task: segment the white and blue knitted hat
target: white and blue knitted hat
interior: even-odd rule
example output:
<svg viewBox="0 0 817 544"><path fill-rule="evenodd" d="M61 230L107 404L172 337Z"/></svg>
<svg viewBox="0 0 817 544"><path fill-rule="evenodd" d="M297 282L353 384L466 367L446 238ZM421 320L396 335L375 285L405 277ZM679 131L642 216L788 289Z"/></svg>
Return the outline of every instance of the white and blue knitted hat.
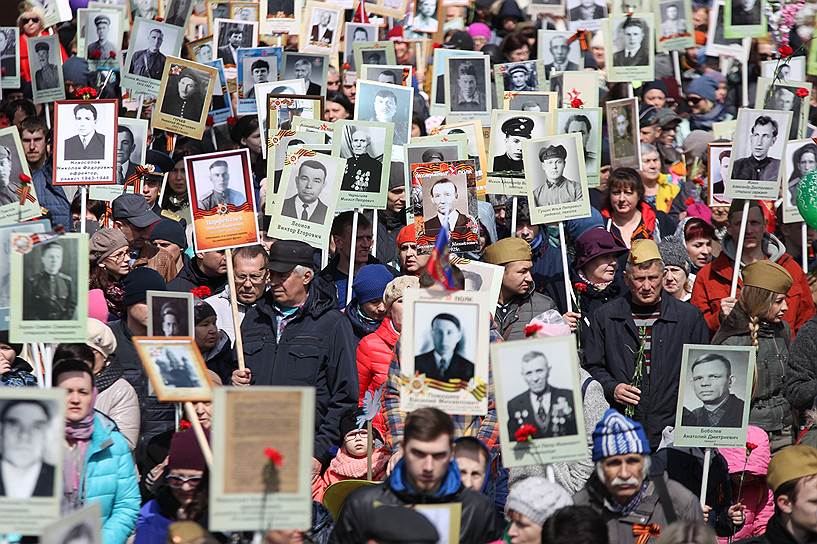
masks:
<svg viewBox="0 0 817 544"><path fill-rule="evenodd" d="M641 424L623 415L614 409L610 408L605 413L593 431L593 437L592 460L595 462L608 457L635 453L642 454L647 454L651 453L650 447L643 428Z"/></svg>

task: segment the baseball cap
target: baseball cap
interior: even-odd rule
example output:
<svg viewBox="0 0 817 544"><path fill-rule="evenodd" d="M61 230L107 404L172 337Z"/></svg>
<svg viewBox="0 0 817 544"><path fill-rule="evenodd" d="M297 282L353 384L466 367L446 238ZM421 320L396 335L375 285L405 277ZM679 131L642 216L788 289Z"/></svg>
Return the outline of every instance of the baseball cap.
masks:
<svg viewBox="0 0 817 544"><path fill-rule="evenodd" d="M289 272L298 265L305 266L310 268L314 267L313 255L314 251L312 247L304 242L293 240L277 240L271 247L269 253L269 263L268 268L274 272L283 273Z"/></svg>
<svg viewBox="0 0 817 544"><path fill-rule="evenodd" d="M150 209L146 199L140 194L122 194L112 201L112 215L115 220L126 220L138 228L146 228L160 221L160 217Z"/></svg>

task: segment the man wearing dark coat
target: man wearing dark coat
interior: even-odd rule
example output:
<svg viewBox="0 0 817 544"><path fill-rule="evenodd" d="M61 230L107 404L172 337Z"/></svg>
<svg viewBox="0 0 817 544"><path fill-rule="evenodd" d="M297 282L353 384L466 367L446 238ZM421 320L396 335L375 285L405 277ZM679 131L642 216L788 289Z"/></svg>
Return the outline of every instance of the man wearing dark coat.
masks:
<svg viewBox="0 0 817 544"><path fill-rule="evenodd" d="M524 169L522 158L522 146L524 141L530 139L534 125L533 119L526 117L518 116L507 119L501 126L501 130L505 135L505 153L499 156L494 157L493 171L511 171L522 172Z"/></svg>
<svg viewBox="0 0 817 544"><path fill-rule="evenodd" d="M628 17L621 27L621 32L623 33L624 49L614 53L613 60L613 65L617 67L632 66L643 66L649 64L649 44L645 41L648 34L646 25L642 19Z"/></svg>
<svg viewBox="0 0 817 544"><path fill-rule="evenodd" d="M228 42L226 45L217 48L217 57L222 59L225 66L231 65L235 66L237 62L237 49L242 46L243 40L243 29L239 26L229 27Z"/></svg>
<svg viewBox="0 0 817 544"><path fill-rule="evenodd" d="M161 112L170 115L190 120L197 121L200 119L204 105L204 96L201 88L201 84L190 68L184 68L175 82L168 85L168 90L162 105Z"/></svg>
<svg viewBox="0 0 817 544"><path fill-rule="evenodd" d="M573 394L570 390L555 388L548 383L551 367L544 353L537 351L531 351L523 355L521 362L521 373L529 389L513 398L507 403L509 436L513 439L516 432L522 425L531 424L537 429L532 438L550 438L560 436L576 435L577 431Z"/></svg>
<svg viewBox="0 0 817 544"><path fill-rule="evenodd" d="M351 144L352 156L348 158L345 171L341 185L341 190L361 192L378 192L380 188L382 168L381 162L373 158L368 152L371 142L371 137L364 128L354 128L351 137Z"/></svg>
<svg viewBox="0 0 817 544"><path fill-rule="evenodd" d="M50 420L50 415L45 404L40 400L11 400L5 405L0 413L0 449L2 453L0 460L0 496L10 498L48 497L54 494L55 467L44 461L45 448Z"/></svg>
<svg viewBox="0 0 817 544"><path fill-rule="evenodd" d="M449 381L456 379L467 381L474 377L474 364L456 352L463 337L460 321L456 316L446 313L440 313L433 318L431 324L431 335L434 349L416 356L414 370L416 374L424 374L426 378L442 381Z"/></svg>
<svg viewBox="0 0 817 544"><path fill-rule="evenodd" d="M329 25L331 21L331 12L327 11L322 11L320 15L320 22L312 27L310 36L312 42L318 42L327 44L331 44L333 39L333 30Z"/></svg>
<svg viewBox="0 0 817 544"><path fill-rule="evenodd" d="M35 50L41 67L35 71L35 79L36 89L39 91L56 88L60 86L59 70L57 65L49 63L49 57L50 47L47 42L38 42L35 46Z"/></svg>
<svg viewBox="0 0 817 544"><path fill-rule="evenodd" d="M137 76L145 77L156 80L160 80L166 59L166 56L159 50L163 41L163 33L161 29L155 28L149 32L149 45L147 49L140 50L134 53L130 68L130 72Z"/></svg>
<svg viewBox="0 0 817 544"><path fill-rule="evenodd" d="M64 158L68 160L96 160L103 159L105 154L105 139L103 135L95 131L97 116L97 110L92 104L82 103L76 105L73 110L78 134L66 140Z"/></svg>
<svg viewBox="0 0 817 544"><path fill-rule="evenodd" d="M23 320L45 320L50 321L69 320L73 319L77 303L72 278L60 271L63 259L63 247L56 242L51 242L42 249L42 271L38 273L28 281L24 282Z"/></svg>
<svg viewBox="0 0 817 544"><path fill-rule="evenodd" d="M710 353L699 357L692 363L690 371L690 380L696 396L704 405L691 411L685 410L682 419L682 425L687 426L712 427L725 427L736 428L742 426L744 407L744 402L729 391L735 380L733 375L730 361L720 354Z"/></svg>

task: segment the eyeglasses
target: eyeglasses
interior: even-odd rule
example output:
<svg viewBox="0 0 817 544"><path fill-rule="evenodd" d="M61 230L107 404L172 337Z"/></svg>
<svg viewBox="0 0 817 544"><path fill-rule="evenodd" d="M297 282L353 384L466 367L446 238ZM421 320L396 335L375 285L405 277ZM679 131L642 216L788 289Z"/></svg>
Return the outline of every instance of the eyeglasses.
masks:
<svg viewBox="0 0 817 544"><path fill-rule="evenodd" d="M108 256L108 258L114 261L120 262L124 260L128 257L128 250L126 249L125 251L114 253Z"/></svg>
<svg viewBox="0 0 817 544"><path fill-rule="evenodd" d="M259 274L248 274L250 275L242 274L237 274L234 276L236 281L240 284L244 284L248 280L253 284L259 284L265 281L266 274L263 273Z"/></svg>
<svg viewBox="0 0 817 544"><path fill-rule="evenodd" d="M193 487L197 486L203 478L201 476L193 477L186 477L171 475L165 477L167 482L171 486L180 488L188 484Z"/></svg>
<svg viewBox="0 0 817 544"><path fill-rule="evenodd" d="M699 103L702 99L701 97L693 96L689 96L691 97L687 97L687 103L691 105L695 105Z"/></svg>
<svg viewBox="0 0 817 544"><path fill-rule="evenodd" d="M29 23L30 22L35 23L39 23L41 18L37 17L33 17L29 18L22 18L20 22L24 25Z"/></svg>

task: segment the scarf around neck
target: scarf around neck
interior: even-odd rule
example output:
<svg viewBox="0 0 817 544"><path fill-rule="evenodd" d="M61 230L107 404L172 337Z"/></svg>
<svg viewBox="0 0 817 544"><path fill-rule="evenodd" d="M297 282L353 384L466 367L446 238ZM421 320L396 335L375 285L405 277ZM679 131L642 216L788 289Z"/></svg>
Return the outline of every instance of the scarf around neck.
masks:
<svg viewBox="0 0 817 544"><path fill-rule="evenodd" d="M88 447L92 438L94 427L94 408L98 393L95 386L92 391L92 395L89 414L79 421L74 422L66 420L65 433L66 444L63 461L64 501L69 508L75 508L81 505L81 499L79 492Z"/></svg>

